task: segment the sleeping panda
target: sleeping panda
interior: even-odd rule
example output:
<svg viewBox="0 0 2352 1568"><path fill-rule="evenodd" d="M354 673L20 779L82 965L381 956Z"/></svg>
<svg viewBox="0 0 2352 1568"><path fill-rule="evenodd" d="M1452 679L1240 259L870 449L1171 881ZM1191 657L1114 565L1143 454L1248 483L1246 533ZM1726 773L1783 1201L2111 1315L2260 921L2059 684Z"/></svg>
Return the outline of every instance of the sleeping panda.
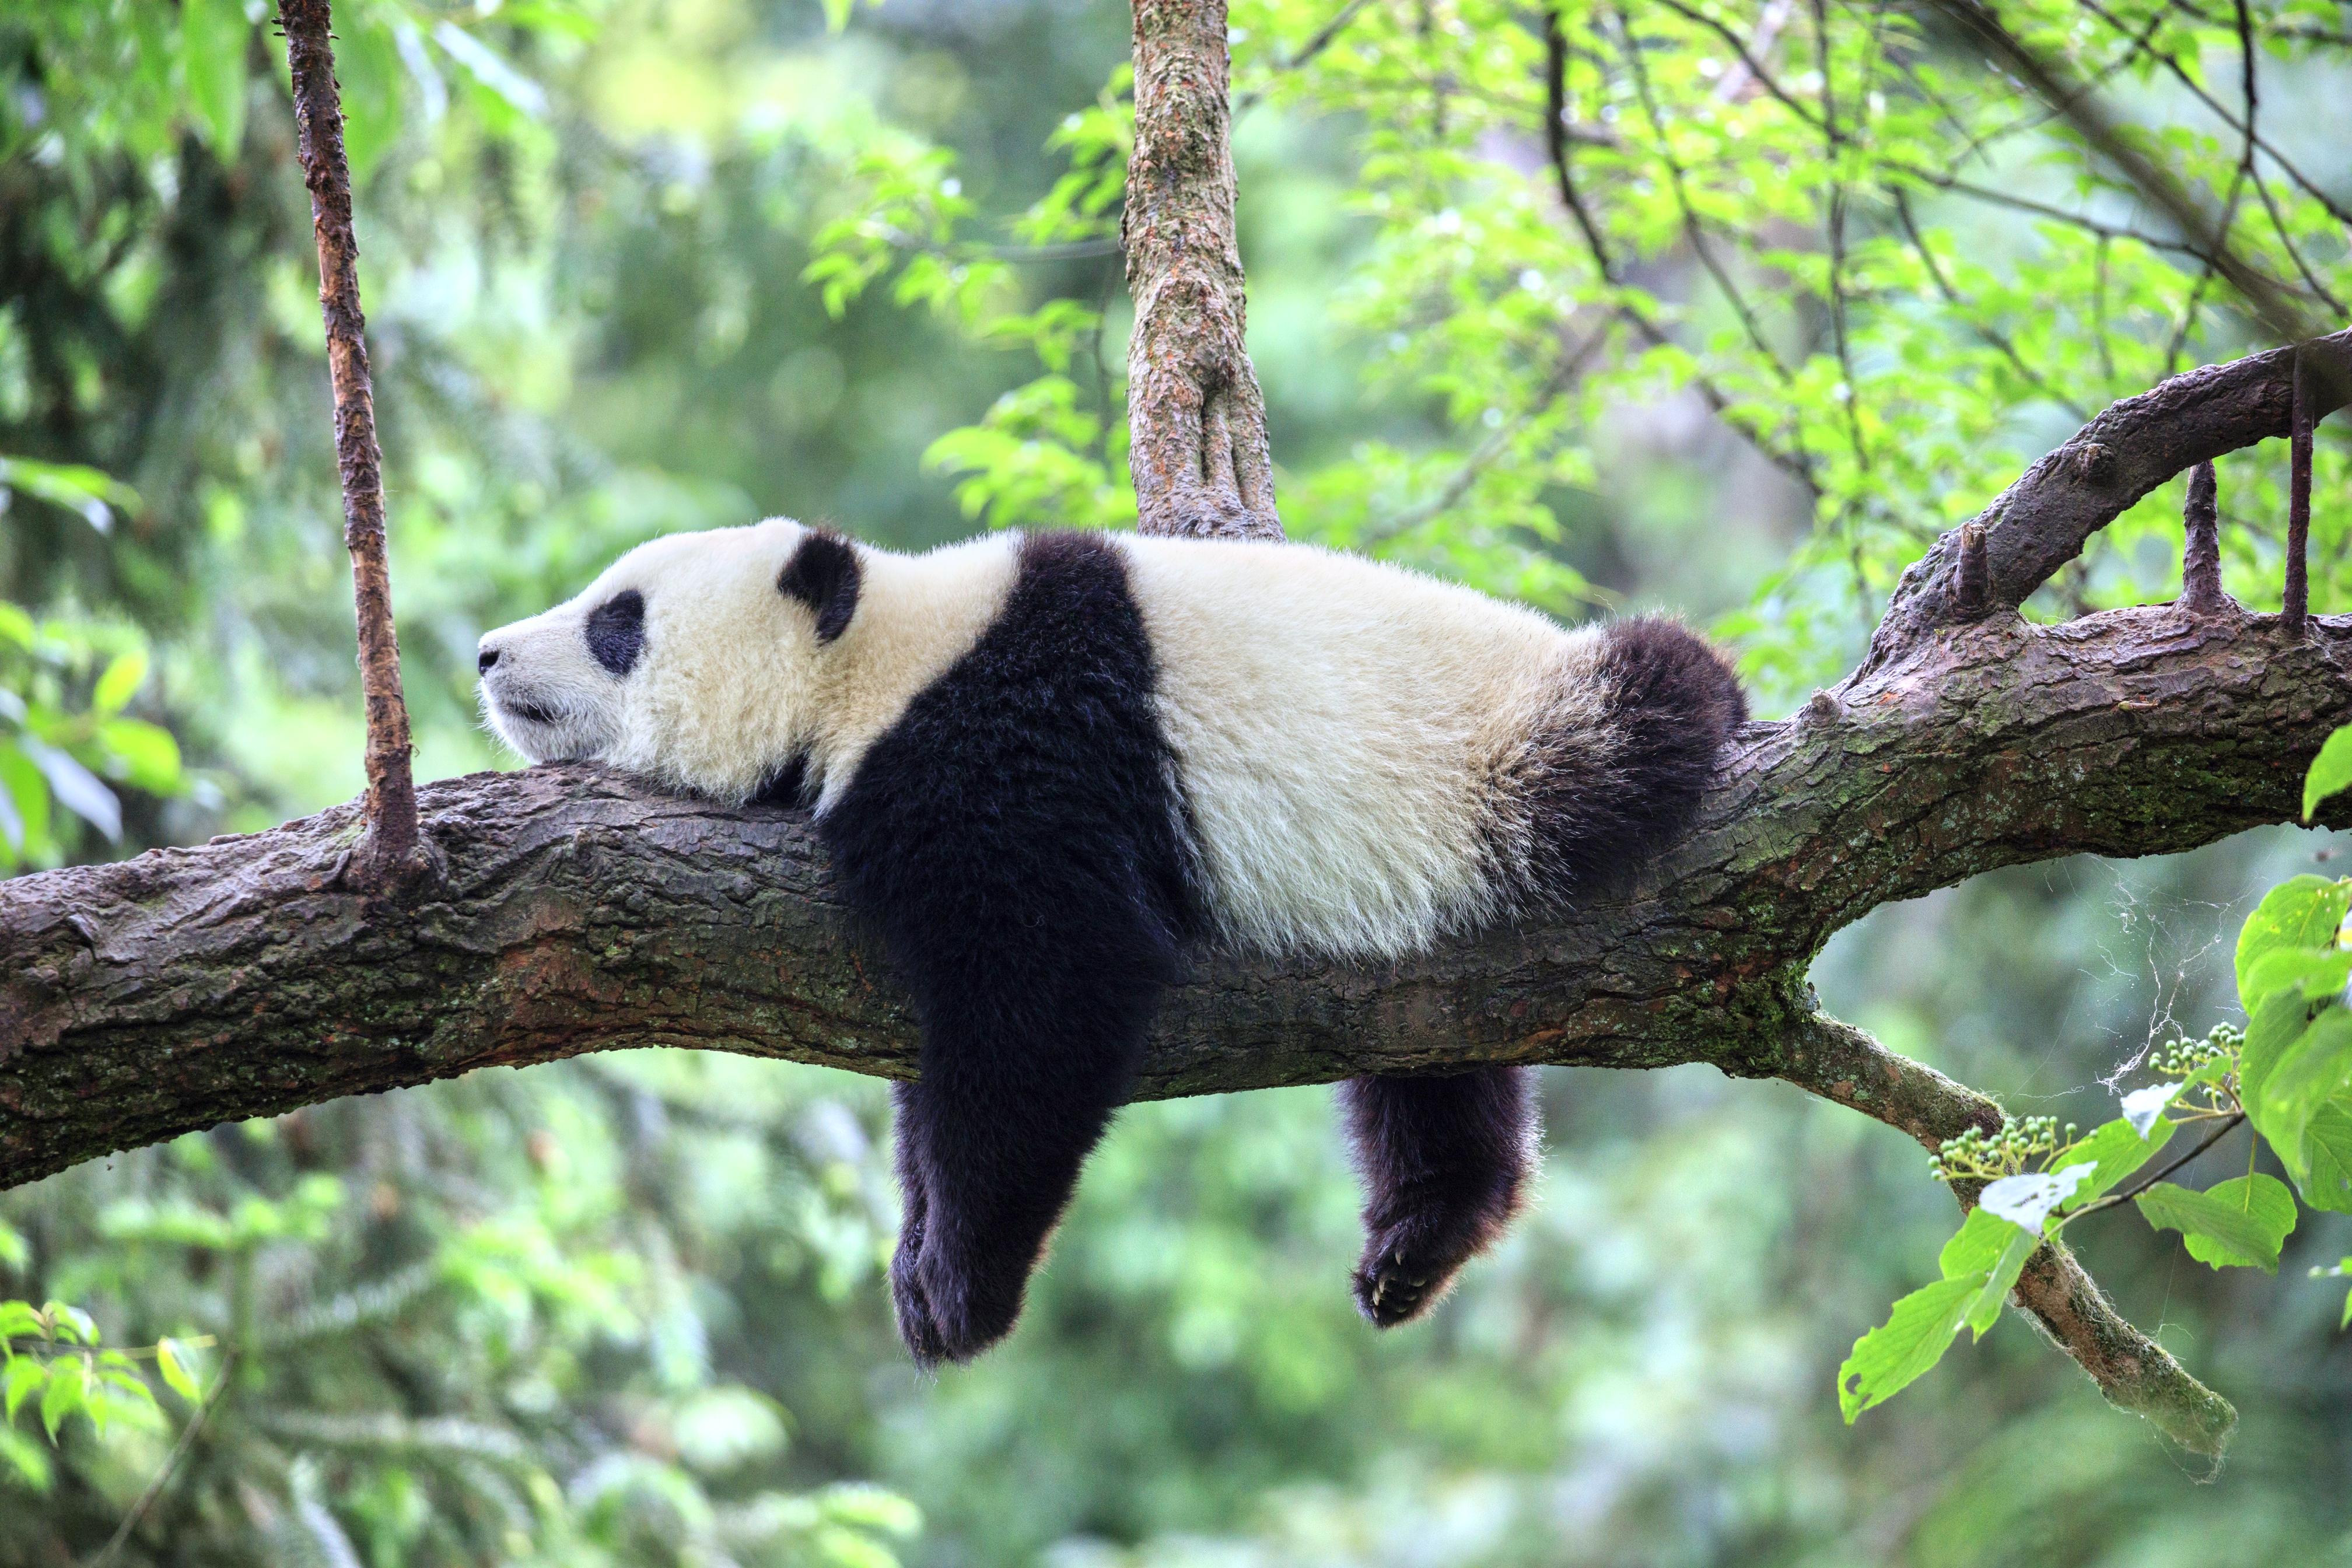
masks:
<svg viewBox="0 0 2352 1568"><path fill-rule="evenodd" d="M919 1081L894 1085L897 1158L906 1212L891 1279L901 1334L920 1363L967 1360L1006 1334L1086 1158L1132 1088L1159 1000L1202 945L1376 962L1414 953L1450 933L1532 914L1618 882L1685 828L1746 707L1736 679L1708 646L1671 622L1644 618L1582 631L1406 570L1299 544L1069 532L998 534L910 556L780 520L656 540L627 553L573 601L484 637L478 656L488 721L524 758L594 760L730 804L762 800L811 807L842 894L908 985L923 1031ZM1340 1097L1366 1191L1367 1243L1352 1285L1363 1314L1383 1327L1420 1315L1514 1215L1528 1186L1538 1129L1528 1072L1486 1067L1448 1076L1357 1079Z"/></svg>

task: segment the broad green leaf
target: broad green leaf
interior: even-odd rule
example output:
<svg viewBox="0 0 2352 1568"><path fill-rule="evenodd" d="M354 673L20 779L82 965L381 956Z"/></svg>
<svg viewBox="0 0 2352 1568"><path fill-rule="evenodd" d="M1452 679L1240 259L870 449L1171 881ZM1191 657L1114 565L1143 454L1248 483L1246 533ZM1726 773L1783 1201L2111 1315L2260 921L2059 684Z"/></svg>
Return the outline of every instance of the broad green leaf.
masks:
<svg viewBox="0 0 2352 1568"><path fill-rule="evenodd" d="M119 655L110 663L96 683L91 699L92 707L100 715L110 717L121 711L145 679L148 668L148 658L144 652L136 650Z"/></svg>
<svg viewBox="0 0 2352 1568"><path fill-rule="evenodd" d="M47 1322L29 1302L11 1300L0 1301L0 1342L20 1339L47 1339Z"/></svg>
<svg viewBox="0 0 2352 1568"><path fill-rule="evenodd" d="M2200 1194L2169 1183L2158 1184L2136 1200L2152 1227L2181 1230L2190 1257L2214 1267L2254 1267L2274 1274L2284 1237L2295 1228L2296 1210L2294 1196L2284 1184L2269 1175L2258 1174L2232 1179Z"/></svg>
<svg viewBox="0 0 2352 1568"><path fill-rule="evenodd" d="M33 1439L7 1426L0 1426L0 1465L13 1470L25 1486L36 1492L47 1492L52 1482L52 1467L50 1458Z"/></svg>
<svg viewBox="0 0 2352 1568"><path fill-rule="evenodd" d="M2266 952L2253 965L2242 990L2242 998L2250 1007L2273 993L2297 991L2304 998L2315 1001L2340 994L2352 972L2352 952L2330 948L2280 948Z"/></svg>
<svg viewBox="0 0 2352 1568"><path fill-rule="evenodd" d="M1895 1303L1888 1321L1858 1339L1838 1374L1840 1410L1849 1425L1860 1413L1881 1403L1934 1367L1948 1348L1971 1306L1989 1279L1990 1274L1941 1280L1910 1293Z"/></svg>
<svg viewBox="0 0 2352 1568"><path fill-rule="evenodd" d="M189 1367L186 1351L174 1339L163 1338L156 1344L158 1369L166 1385L184 1399L193 1404L200 1401L201 1390Z"/></svg>
<svg viewBox="0 0 2352 1568"><path fill-rule="evenodd" d="M1970 1210L1959 1230L1946 1243L1939 1255L1939 1271L1945 1279L1954 1279L1984 1275L1993 1268L2022 1227L1979 1206Z"/></svg>
<svg viewBox="0 0 2352 1568"><path fill-rule="evenodd" d="M2322 1106L2305 1129L2305 1152L2308 1168L2297 1180L2304 1201L2317 1209L2352 1214L2352 1101L2341 1096Z"/></svg>
<svg viewBox="0 0 2352 1568"><path fill-rule="evenodd" d="M1995 1324L2023 1268L2042 1243L2042 1237L2012 1225L2013 1234L1979 1289L1964 1310L1964 1320L1979 1341Z"/></svg>
<svg viewBox="0 0 2352 1568"><path fill-rule="evenodd" d="M2345 725L2331 733L2307 770L2303 796L2302 819L2308 823L2319 804L2352 786L2352 725Z"/></svg>
<svg viewBox="0 0 2352 1568"><path fill-rule="evenodd" d="M2062 1206L2071 1212L2106 1194L2140 1167L2169 1141L2177 1123L2158 1116L2150 1125L2148 1134L2143 1137L2126 1118L2102 1124L2063 1156L2070 1165L2089 1163L2094 1172Z"/></svg>
<svg viewBox="0 0 2352 1568"><path fill-rule="evenodd" d="M347 161L354 187L362 184L402 130L400 87L404 73L397 43L391 30L364 12L348 19L339 15L336 42L337 78L341 89Z"/></svg>
<svg viewBox="0 0 2352 1568"><path fill-rule="evenodd" d="M72 1358L62 1358L50 1364L39 1407L40 1420L53 1445L61 1424L86 1403L86 1371L79 1360Z"/></svg>
<svg viewBox="0 0 2352 1568"><path fill-rule="evenodd" d="M110 765L124 781L151 794L173 794L184 785L181 753L175 740L166 730L144 721L115 717L100 725L97 742L110 754Z"/></svg>
<svg viewBox="0 0 2352 1568"><path fill-rule="evenodd" d="M182 0L182 70L189 102L212 148L224 163L234 163L242 138L246 114L247 52L251 28L241 0Z"/></svg>
<svg viewBox="0 0 2352 1568"><path fill-rule="evenodd" d="M2352 1011L2333 1006L2320 1013L2282 1052L2256 1089L2243 1100L2249 1118L2293 1173L2299 1175L2309 1169L2305 1148L2305 1128L2320 1108L2352 1086Z"/></svg>
<svg viewBox="0 0 2352 1568"><path fill-rule="evenodd" d="M120 839L121 831L120 802L113 793L73 757L26 734L19 736L16 744L36 766L58 801L110 839Z"/></svg>
<svg viewBox="0 0 2352 1568"><path fill-rule="evenodd" d="M2242 1103L2251 1103L2259 1099L2277 1065L2300 1038L2311 1017L2311 1004L2292 991L2272 994L2252 1011L2244 1042L2239 1053L2238 1089Z"/></svg>
<svg viewBox="0 0 2352 1568"><path fill-rule="evenodd" d="M47 1374L47 1363L41 1359L29 1355L20 1355L7 1362L4 1370L0 1370L0 1413L12 1422L17 1411L30 1394L44 1384Z"/></svg>
<svg viewBox="0 0 2352 1568"><path fill-rule="evenodd" d="M2317 949L2330 947L2352 901L2352 884L2306 874L2293 878L2273 889L2242 925L2235 954L2235 973L2241 997L2251 1013L2261 999L2249 992L2248 984L2255 965L2268 953L2282 949Z"/></svg>

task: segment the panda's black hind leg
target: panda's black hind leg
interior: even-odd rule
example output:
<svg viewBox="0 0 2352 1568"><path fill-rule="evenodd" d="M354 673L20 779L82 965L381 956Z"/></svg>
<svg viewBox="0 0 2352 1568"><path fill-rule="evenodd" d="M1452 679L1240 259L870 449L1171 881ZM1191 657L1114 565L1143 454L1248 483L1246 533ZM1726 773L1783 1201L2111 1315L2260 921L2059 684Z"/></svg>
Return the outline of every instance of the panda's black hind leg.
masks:
<svg viewBox="0 0 2352 1568"><path fill-rule="evenodd" d="M1442 1077L1357 1079L1341 1085L1343 1116L1365 1191L1366 1247L1353 1277L1354 1296L1364 1317L1383 1329L1417 1318L1444 1294L1461 1267L1498 1237L1526 1200L1539 1142L1533 1072L1524 1068L1488 1068Z"/></svg>
<svg viewBox="0 0 2352 1568"><path fill-rule="evenodd" d="M1020 1318L1027 1284L1075 1188L1085 1158L1108 1125L1131 1079L1130 1056L1116 1040L1098 1040L1088 1058L1019 1055L925 1050L926 1078L896 1089L896 1140L905 1215L890 1276L900 1334L919 1363L968 1361L1008 1334Z"/></svg>

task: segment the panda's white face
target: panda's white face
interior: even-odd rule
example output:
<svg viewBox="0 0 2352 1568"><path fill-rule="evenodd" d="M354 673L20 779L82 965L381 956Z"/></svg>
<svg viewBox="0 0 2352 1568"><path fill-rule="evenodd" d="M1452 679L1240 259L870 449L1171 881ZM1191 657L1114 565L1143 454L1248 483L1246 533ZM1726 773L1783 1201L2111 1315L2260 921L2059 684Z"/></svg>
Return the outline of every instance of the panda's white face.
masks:
<svg viewBox="0 0 2352 1568"><path fill-rule="evenodd" d="M544 613L498 629L480 639L478 657L482 706L490 729L529 762L572 759L604 763L722 799L739 801L757 793L783 763L808 746L815 719L823 650L817 615L810 605L780 589L779 580L811 531L789 521L774 520L752 526L667 536L631 550L578 596Z"/></svg>

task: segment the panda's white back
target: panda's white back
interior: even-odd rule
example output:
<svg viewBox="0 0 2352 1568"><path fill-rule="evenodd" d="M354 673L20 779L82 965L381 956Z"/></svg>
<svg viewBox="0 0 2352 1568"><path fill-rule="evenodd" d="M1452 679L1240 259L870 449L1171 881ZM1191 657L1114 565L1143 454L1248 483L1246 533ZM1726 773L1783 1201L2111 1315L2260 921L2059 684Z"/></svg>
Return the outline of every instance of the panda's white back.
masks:
<svg viewBox="0 0 2352 1568"><path fill-rule="evenodd" d="M1534 731L1595 684L1583 671L1598 649L1592 635L1567 632L1538 615L1410 571L1301 544L1119 537L1160 669L1160 708L1182 779L1220 934L1242 945L1371 956L1404 953L1502 912L1494 879L1496 787Z"/></svg>

